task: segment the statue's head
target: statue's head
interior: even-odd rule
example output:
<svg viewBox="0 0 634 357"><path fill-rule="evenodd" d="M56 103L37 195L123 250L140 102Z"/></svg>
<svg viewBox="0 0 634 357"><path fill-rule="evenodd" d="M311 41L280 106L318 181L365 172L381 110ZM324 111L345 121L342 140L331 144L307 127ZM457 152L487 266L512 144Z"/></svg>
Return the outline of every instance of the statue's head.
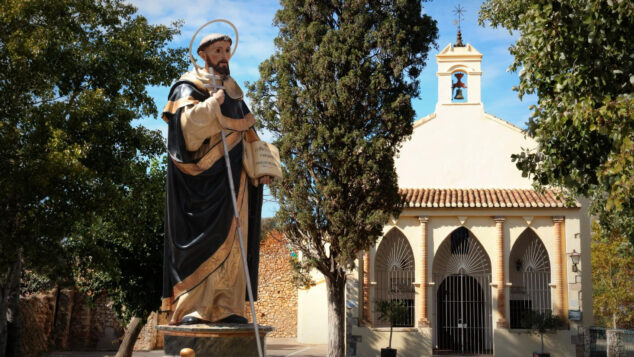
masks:
<svg viewBox="0 0 634 357"><path fill-rule="evenodd" d="M197 52L201 58L205 61L206 69L212 68L216 72L223 75L229 75L230 71L228 62L231 56L231 48L232 42L231 38L227 35L216 33L205 36L198 47Z"/></svg>

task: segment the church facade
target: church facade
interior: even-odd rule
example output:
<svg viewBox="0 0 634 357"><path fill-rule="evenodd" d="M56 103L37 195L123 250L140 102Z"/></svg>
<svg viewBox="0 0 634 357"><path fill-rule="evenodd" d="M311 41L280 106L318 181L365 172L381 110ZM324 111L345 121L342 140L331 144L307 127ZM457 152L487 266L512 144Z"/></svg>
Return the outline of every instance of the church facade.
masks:
<svg viewBox="0 0 634 357"><path fill-rule="evenodd" d="M463 355L527 356L540 349L539 337L528 333L527 326L537 313L558 315L564 321L561 329L545 336L545 350L556 356L575 356L580 348L582 327L592 325L592 296L590 266L590 222L585 201L568 202L554 190L536 192L512 162L511 155L536 146L535 142L514 125L485 112L481 97L481 55L471 44L460 46L448 45L437 55L438 101L435 112L415 122L413 136L404 145L396 162L400 190L406 198L406 205L401 214L384 227L384 236L360 258L357 279L357 319L348 336L357 343L353 348L358 356L378 356L380 348L388 346L389 324L379 319L373 305L380 300L398 300L408 308L408 314L395 327L392 344L400 356Z"/></svg>
<svg viewBox="0 0 634 357"><path fill-rule="evenodd" d="M380 356L380 349L388 346L389 324L379 318L374 306L379 300L400 301L409 312L394 327L392 347L398 349L398 356L466 355L527 356L540 349L540 337L529 333L527 326L537 313L559 315L564 326L544 337L545 351L554 356L574 356L581 352L583 326L592 326L592 293L590 267L590 220L585 200L569 203L554 190L535 191L510 159L523 148L534 148L537 144L514 125L485 112L481 97L482 55L470 44L458 46L449 44L437 55L438 99L435 112L415 122L412 136L403 146L396 163L400 189L406 200L405 208L384 227L384 234L373 247L359 256L358 270L350 274L347 298L347 337L348 355ZM300 291L298 313L305 315L319 310L314 302L320 294L325 304L325 287L319 285L307 291ZM306 342L320 343L308 331L326 331L303 325L300 321L318 321L321 316L298 318L298 339L309 338Z"/></svg>

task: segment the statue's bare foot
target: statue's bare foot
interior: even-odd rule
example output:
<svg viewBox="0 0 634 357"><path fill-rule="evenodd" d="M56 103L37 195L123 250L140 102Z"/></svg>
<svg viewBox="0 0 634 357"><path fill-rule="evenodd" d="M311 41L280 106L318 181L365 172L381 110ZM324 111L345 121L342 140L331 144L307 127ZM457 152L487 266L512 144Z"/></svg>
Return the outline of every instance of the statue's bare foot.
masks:
<svg viewBox="0 0 634 357"><path fill-rule="evenodd" d="M242 324L247 324L248 320L244 317L234 314L215 322L218 323L223 323Z"/></svg>

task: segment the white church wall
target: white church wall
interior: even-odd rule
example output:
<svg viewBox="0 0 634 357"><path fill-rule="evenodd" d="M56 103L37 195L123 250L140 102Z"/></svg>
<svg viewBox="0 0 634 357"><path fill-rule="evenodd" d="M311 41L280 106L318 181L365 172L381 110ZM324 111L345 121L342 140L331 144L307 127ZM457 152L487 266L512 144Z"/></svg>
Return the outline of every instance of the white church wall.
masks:
<svg viewBox="0 0 634 357"><path fill-rule="evenodd" d="M526 139L521 131L501 121L485 115L481 105L463 104L441 105L434 118L415 128L410 140L404 143L395 164L399 179L399 187L404 188L424 187L431 188L531 188L531 180L523 177L511 159L511 155L520 153L522 147L533 147L537 145L530 139Z"/></svg>
<svg viewBox="0 0 634 357"><path fill-rule="evenodd" d="M300 343L315 344L326 344L328 339L328 322L327 293L325 279L322 274L315 270L311 272L313 281L317 284L307 289L298 289L298 299L297 340Z"/></svg>

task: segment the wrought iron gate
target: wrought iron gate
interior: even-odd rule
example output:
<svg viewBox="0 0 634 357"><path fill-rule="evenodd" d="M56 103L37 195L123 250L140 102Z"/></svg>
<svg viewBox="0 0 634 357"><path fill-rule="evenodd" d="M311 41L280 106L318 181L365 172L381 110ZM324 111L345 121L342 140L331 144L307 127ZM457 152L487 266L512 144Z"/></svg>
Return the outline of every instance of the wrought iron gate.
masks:
<svg viewBox="0 0 634 357"><path fill-rule="evenodd" d="M459 227L440 245L434 258L433 269L433 279L437 286L435 290L436 306L434 313L434 353L457 355L492 354L493 340L492 336L491 281L491 263L485 250L475 237L465 227Z"/></svg>
<svg viewBox="0 0 634 357"><path fill-rule="evenodd" d="M436 353L485 354L492 353L491 317L490 274L475 275L455 274L446 277L437 290L437 344Z"/></svg>

